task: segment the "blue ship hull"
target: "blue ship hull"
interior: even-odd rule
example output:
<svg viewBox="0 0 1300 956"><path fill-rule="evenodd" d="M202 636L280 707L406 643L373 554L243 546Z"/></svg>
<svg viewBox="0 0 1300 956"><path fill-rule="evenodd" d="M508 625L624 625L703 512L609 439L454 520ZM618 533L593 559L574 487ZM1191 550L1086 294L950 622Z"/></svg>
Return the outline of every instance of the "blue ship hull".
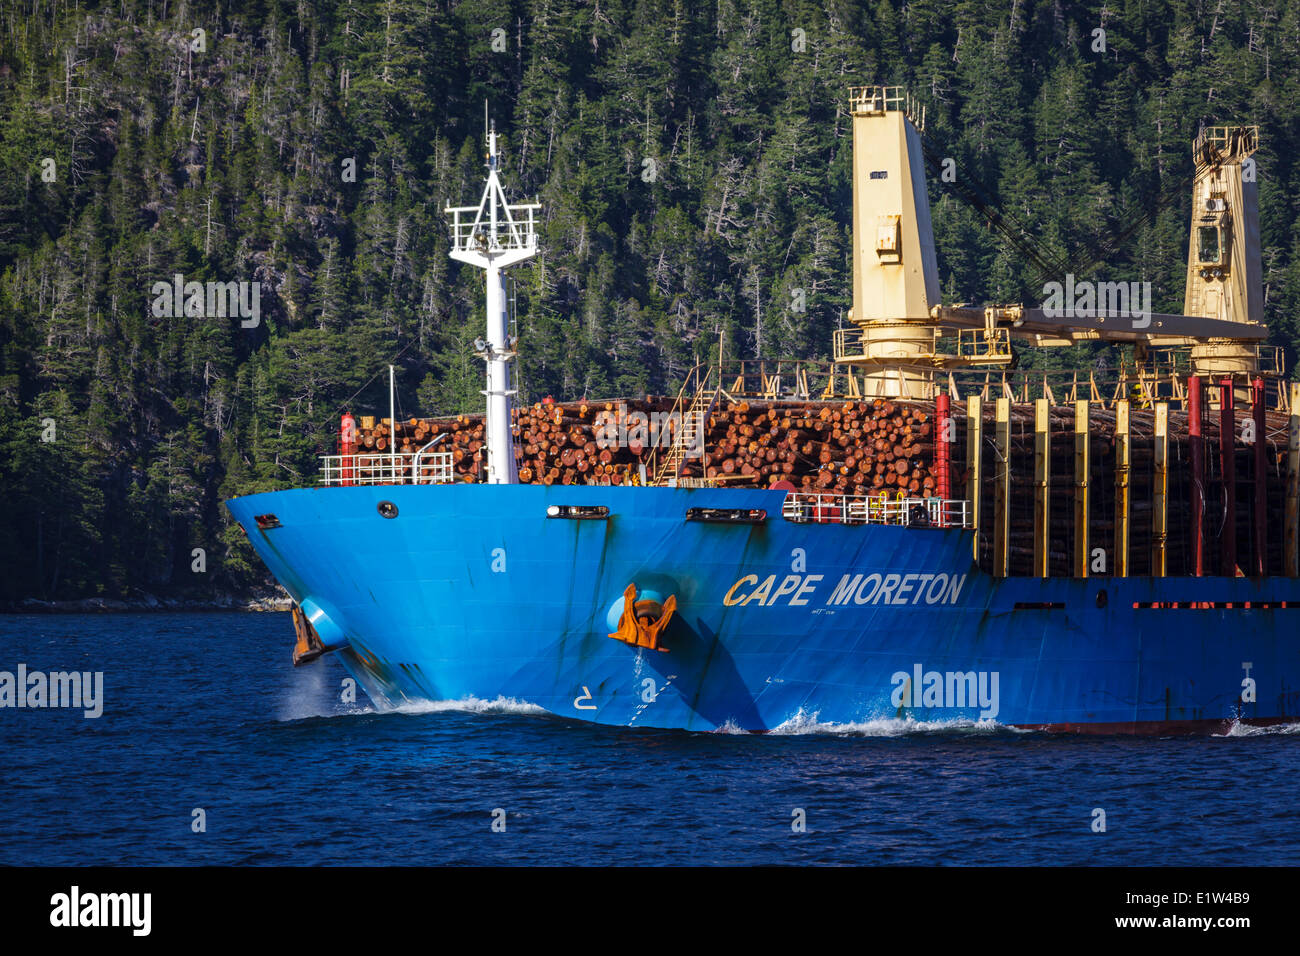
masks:
<svg viewBox="0 0 1300 956"><path fill-rule="evenodd" d="M1300 581L1288 578L991 578L972 562L972 532L958 529L795 523L781 518L781 491L524 485L421 485L301 489L248 496L226 502L261 557L379 708L426 700L513 699L568 717L621 726L766 731L798 719L845 725L878 719L965 720L1056 730L1138 733L1213 732L1234 720L1259 724L1291 721L1300 713ZM677 611L663 636L666 653L611 639L628 583L644 592L677 597ZM684 520L688 508L764 509L768 518L760 524L715 524ZM548 505L608 506L607 520L550 518ZM395 518L379 515L383 500L397 505Z"/></svg>

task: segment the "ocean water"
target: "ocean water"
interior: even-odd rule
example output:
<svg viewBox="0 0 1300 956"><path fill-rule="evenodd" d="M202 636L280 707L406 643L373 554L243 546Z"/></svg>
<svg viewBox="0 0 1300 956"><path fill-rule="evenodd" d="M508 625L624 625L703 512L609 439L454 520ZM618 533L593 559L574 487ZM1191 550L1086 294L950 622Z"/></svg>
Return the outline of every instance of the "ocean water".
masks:
<svg viewBox="0 0 1300 956"><path fill-rule="evenodd" d="M298 670L290 664L292 628L288 614L214 613L0 616L0 671L103 671L103 716L86 720L80 710L0 709L0 864L675 865L679 864L1160 865L1293 865L1300 862L1300 815L1293 791L1300 764L1300 725L1199 738L1059 737L995 727L877 722L856 726L824 726L807 714L768 735L618 729L585 725L509 701L438 702L390 714L340 700L344 670L329 657ZM1105 813L1105 832L1094 832L1098 808Z"/></svg>

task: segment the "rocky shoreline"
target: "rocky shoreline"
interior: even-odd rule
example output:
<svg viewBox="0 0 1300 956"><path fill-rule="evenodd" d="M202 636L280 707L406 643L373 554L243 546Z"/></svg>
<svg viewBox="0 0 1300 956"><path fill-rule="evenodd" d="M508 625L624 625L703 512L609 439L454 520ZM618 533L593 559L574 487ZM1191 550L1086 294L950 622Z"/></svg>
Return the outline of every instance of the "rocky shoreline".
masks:
<svg viewBox="0 0 1300 956"><path fill-rule="evenodd" d="M0 613L109 613L142 612L235 611L275 612L289 611L293 605L292 599L283 590L249 595L220 595L201 598L159 597L149 594L127 599L93 597L74 600L48 601L32 598L0 604Z"/></svg>

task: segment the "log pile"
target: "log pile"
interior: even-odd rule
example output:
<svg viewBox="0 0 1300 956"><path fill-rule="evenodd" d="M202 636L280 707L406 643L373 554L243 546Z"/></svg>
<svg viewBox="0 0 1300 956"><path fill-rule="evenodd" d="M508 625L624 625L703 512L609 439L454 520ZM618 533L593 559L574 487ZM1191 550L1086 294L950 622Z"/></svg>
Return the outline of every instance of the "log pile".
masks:
<svg viewBox="0 0 1300 956"><path fill-rule="evenodd" d="M805 403L734 403L712 417L704 461L705 477L723 481L746 479L763 486L782 479L809 491L858 494L882 492L932 496L937 481L931 472L934 448L932 412L919 404L878 400L869 402Z"/></svg>
<svg viewBox="0 0 1300 956"><path fill-rule="evenodd" d="M766 487L782 479L803 490L828 493L933 495L937 483L932 471L934 447L933 405L879 400L868 402L720 402L704 427L703 456L688 457L681 470L683 477L708 478L727 486ZM651 396L641 400L536 404L515 410L514 430L520 482L553 484L626 483L635 480L644 464L653 478L655 448L665 453L681 424L671 414L672 400ZM447 435L433 448L451 452L458 479L481 481L487 467L483 417L465 415L440 419L410 419L393 423L362 416L357 427L357 452L414 454L439 435Z"/></svg>
<svg viewBox="0 0 1300 956"><path fill-rule="evenodd" d="M848 402L722 401L704 427L703 455L686 459L681 476L710 479L721 486L762 487L785 481L798 490L834 494L936 495L934 403L880 400ZM515 410L514 430L519 479L528 484L625 484L637 482L643 465L653 480L657 447L666 451L680 423L672 420L672 399L653 396L638 400L536 404ZM1012 575L1033 574L1034 499L1034 405L1012 404L1010 462L1003 464L995 446L994 402L984 403L980 564L991 569L996 477L1009 464L1009 570ZM481 415L397 422L361 417L357 433L356 452L413 454L441 435L435 450L450 451L458 480L482 481L486 471L485 431ZM1050 518L1049 571L1054 577L1073 574L1075 473L1074 409L1069 405L1050 409ZM1150 574L1154 488L1154 412L1134 406L1130 416L1130 574ZM1116 538L1115 412L1096 402L1090 407L1089 549L1102 548L1113 563ZM1187 412L1169 412L1167 574L1192 574L1192 486ZM1267 513L1266 562L1270 573L1281 573L1288 417L1274 410L1267 415L1262 440L1267 451L1265 482ZM1226 513L1218 411L1206 409L1203 424L1205 554L1209 573L1236 573L1218 558ZM1254 450L1237 436L1234 503L1238 566L1248 563L1258 530L1253 517ZM951 497L969 496L965 408L954 402L955 441L951 448ZM1250 411L1238 408L1238 432Z"/></svg>
<svg viewBox="0 0 1300 956"><path fill-rule="evenodd" d="M378 419L372 416L362 416L358 421L356 429L356 454L364 455L394 452L405 455L417 453L431 441L446 434L431 450L452 452L456 474L473 481L485 468L484 426L481 417L461 416L443 419L411 419L393 424L388 418Z"/></svg>

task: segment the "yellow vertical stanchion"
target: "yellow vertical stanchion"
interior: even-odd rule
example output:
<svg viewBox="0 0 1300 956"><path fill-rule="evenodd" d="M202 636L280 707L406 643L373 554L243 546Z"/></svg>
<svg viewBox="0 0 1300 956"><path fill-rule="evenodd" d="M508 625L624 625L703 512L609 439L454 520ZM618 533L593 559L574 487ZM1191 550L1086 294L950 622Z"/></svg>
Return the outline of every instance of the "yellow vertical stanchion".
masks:
<svg viewBox="0 0 1300 956"><path fill-rule="evenodd" d="M1285 554L1284 558L1286 575L1292 577L1300 576L1300 554L1296 551L1300 540L1300 383L1291 383L1289 387L1290 407L1288 442L1289 447L1284 526ZM1257 441L1263 440L1263 436L1256 436Z"/></svg>
<svg viewBox="0 0 1300 956"><path fill-rule="evenodd" d="M982 471L981 467L982 453L982 400L977 394L967 398L967 459L968 475L966 487L966 497L972 509L972 526L974 532L973 558L978 563L979 558L979 543Z"/></svg>
<svg viewBox="0 0 1300 956"><path fill-rule="evenodd" d="M1047 578L1049 567L1050 525L1050 405L1046 398L1035 401L1035 479L1034 546L1034 575Z"/></svg>
<svg viewBox="0 0 1300 956"><path fill-rule="evenodd" d="M995 438L998 457L995 490L994 550L993 575L1005 578L1009 572L1009 555L1010 441L1010 400L1006 397L997 399L995 407Z"/></svg>
<svg viewBox="0 0 1300 956"><path fill-rule="evenodd" d="M1115 502L1114 575L1126 578L1129 569L1130 515L1130 404L1127 399L1115 402L1116 416L1115 441Z"/></svg>
<svg viewBox="0 0 1300 956"><path fill-rule="evenodd" d="M1090 553L1089 542L1089 504L1088 495L1090 462L1089 447L1090 402L1086 399L1075 400L1075 420L1074 424L1075 440L1074 462L1075 466L1074 531L1074 576L1084 578L1088 577Z"/></svg>
<svg viewBox="0 0 1300 956"><path fill-rule="evenodd" d="M1155 407L1154 434L1154 467L1152 549L1152 576L1165 577L1167 570L1168 503L1168 403L1158 403Z"/></svg>

